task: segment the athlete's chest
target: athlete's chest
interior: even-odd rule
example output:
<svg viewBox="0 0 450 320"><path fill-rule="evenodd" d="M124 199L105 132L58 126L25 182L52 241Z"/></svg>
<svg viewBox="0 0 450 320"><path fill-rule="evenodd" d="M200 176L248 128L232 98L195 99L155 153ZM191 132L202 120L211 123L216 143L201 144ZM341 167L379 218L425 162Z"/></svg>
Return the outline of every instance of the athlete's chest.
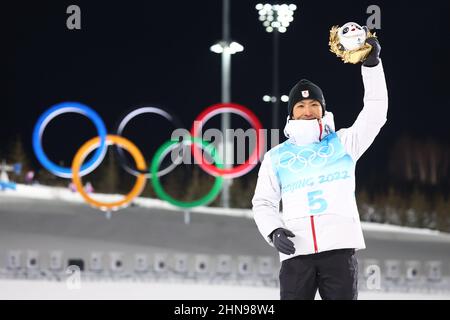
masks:
<svg viewBox="0 0 450 320"><path fill-rule="evenodd" d="M354 172L354 162L345 150L336 133L332 133L327 136L319 143L310 144L303 146L299 146L286 141L271 153L272 165L281 185L284 186L302 179L307 183L312 180L321 179L327 175L337 173L343 171L347 171L349 175Z"/></svg>

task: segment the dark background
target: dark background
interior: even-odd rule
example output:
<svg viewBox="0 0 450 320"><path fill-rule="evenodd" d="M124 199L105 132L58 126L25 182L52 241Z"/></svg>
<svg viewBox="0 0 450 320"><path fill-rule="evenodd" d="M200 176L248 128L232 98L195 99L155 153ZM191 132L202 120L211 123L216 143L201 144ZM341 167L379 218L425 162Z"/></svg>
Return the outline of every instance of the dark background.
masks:
<svg viewBox="0 0 450 320"><path fill-rule="evenodd" d="M160 105L171 109L178 115L186 128L190 128L192 121L205 107L220 102L221 92L220 56L211 52L208 48L222 37L222 0L201 1L18 1L2 4L2 28L0 112L0 156L5 156L14 138L20 136L34 166L40 168L31 150L31 133L38 116L53 104L64 101L78 101L89 105L101 115L112 134L119 118L129 109L139 104ZM285 95L300 78L308 78L323 88L328 109L335 114L336 129L352 125L362 107L363 89L359 65L344 64L328 49L329 28L334 25L354 21L364 25L369 15L365 11L369 5L375 4L381 7L381 30L376 30L382 47L381 53L389 92L389 108L388 121L373 145L360 160L357 174L359 184L383 184L393 146L399 137L406 134L415 138L434 140L448 147L450 132L447 116L450 105L448 85L450 46L450 1L430 0L422 3L405 1L291 1L298 7L288 31L280 36L280 91ZM270 94L272 79L272 36L264 30L254 6L260 1L236 1L231 1L231 37L243 45L245 51L232 56L232 101L246 106L255 112L266 128L271 128L271 105L262 101L262 95ZM96 134L94 126L82 116L70 114L50 123L44 137L45 148L51 159L68 164L80 145ZM140 118L126 133L148 156L169 137L171 125L149 116ZM72 4L80 5L82 30L66 29L66 8ZM280 122L285 119L287 104L281 103ZM238 127L242 124L233 116L233 126ZM218 119L209 126L220 127Z"/></svg>

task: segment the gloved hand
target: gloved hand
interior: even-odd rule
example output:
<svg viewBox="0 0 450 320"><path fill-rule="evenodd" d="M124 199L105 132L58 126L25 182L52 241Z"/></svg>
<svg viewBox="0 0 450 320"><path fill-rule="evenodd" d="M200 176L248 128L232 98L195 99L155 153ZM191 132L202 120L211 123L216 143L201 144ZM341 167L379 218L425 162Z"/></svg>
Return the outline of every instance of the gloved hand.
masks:
<svg viewBox="0 0 450 320"><path fill-rule="evenodd" d="M364 60L363 65L367 67L373 67L377 65L380 61L379 57L381 49L379 42L376 38L372 37L366 40L366 43L370 44L372 47L372 49L370 53L366 59Z"/></svg>
<svg viewBox="0 0 450 320"><path fill-rule="evenodd" d="M272 232L272 240L274 245L279 252L289 255L295 253L295 249L294 245L292 241L287 238L296 236L289 230L283 228L279 228Z"/></svg>

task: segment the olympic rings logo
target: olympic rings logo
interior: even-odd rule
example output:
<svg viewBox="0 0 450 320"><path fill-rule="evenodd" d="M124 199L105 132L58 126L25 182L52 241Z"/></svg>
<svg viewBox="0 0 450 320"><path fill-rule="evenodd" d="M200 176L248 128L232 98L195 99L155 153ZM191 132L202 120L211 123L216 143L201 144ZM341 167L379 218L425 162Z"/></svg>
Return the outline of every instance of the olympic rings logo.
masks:
<svg viewBox="0 0 450 320"><path fill-rule="evenodd" d="M157 107L140 107L127 114L120 122L114 135L108 134L104 123L100 116L91 108L78 102L64 102L52 106L40 116L33 130L32 143L34 152L41 165L53 174L63 178L71 178L77 190L86 202L92 206L101 210L111 212L127 206L144 190L147 179L150 179L156 193L161 198L178 207L189 208L207 204L214 200L220 192L222 187L224 178L235 178L244 175L254 168L262 156L264 141L262 126L258 118L247 108L241 105L232 103L220 103L206 108L195 120L189 135L180 140L169 140L158 148L148 167L141 152L134 143L122 136L123 130L132 119L144 113L156 114L163 117L177 127L181 127L179 120L164 109ZM225 168L212 143L202 140L200 136L202 128L206 122L214 116L226 112L234 113L246 119L257 133L255 148L248 159L242 164L232 168ZM91 139L81 146L74 157L70 168L60 166L52 162L43 151L42 138L45 129L49 122L59 115L65 113L77 113L85 116L94 123L98 136ZM202 169L215 177L215 181L210 191L200 199L188 202L175 199L166 192L160 182L160 177L165 175L172 171L179 163L176 161L163 170L159 170L160 165L168 153L179 147L185 144L190 146L193 155ZM96 169L104 159L109 145L115 145L118 156L119 162L125 171L136 176L136 182L131 191L120 200L113 202L104 202L93 199L83 188L81 178ZM215 164L204 161L201 150L209 154L213 160ZM123 149L129 152L134 160L134 164L130 164L126 159ZM90 160L84 163L85 159L93 152L94 153Z"/></svg>
<svg viewBox="0 0 450 320"><path fill-rule="evenodd" d="M333 144L329 144L321 147L316 151L309 148L305 148L301 150L296 154L292 152L288 151L283 152L280 156L278 161L280 167L288 169L291 173L298 173L308 166L308 165L312 167L317 168L324 166L327 162L329 158L333 156L335 151Z"/></svg>

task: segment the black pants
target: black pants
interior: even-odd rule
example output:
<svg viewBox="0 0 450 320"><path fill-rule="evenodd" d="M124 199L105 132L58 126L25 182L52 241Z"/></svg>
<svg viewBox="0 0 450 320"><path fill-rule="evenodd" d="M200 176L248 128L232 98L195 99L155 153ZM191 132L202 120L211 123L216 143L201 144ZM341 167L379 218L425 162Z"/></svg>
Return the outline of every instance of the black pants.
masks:
<svg viewBox="0 0 450 320"><path fill-rule="evenodd" d="M281 265L280 274L280 294L281 300L314 300L318 288L320 296L324 300L356 300L358 292L357 289L358 265L354 249L339 249L308 255L300 255L283 261Z"/></svg>

